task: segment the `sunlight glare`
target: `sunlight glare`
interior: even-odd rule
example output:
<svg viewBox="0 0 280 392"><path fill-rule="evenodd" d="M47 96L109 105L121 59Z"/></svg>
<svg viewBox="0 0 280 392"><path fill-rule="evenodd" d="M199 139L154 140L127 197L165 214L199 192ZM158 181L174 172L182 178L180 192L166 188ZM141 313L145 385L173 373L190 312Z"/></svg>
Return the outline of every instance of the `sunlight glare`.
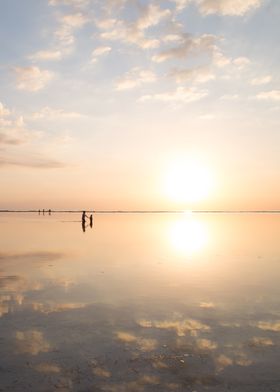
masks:
<svg viewBox="0 0 280 392"><path fill-rule="evenodd" d="M213 176L209 168L196 161L192 160L179 159L170 165L166 173L165 180L165 192L173 201L180 202L196 202L209 197L213 187Z"/></svg>
<svg viewBox="0 0 280 392"><path fill-rule="evenodd" d="M202 249L206 244L208 238L206 229L202 222L193 218L193 217L184 215L184 217L172 223L169 232L169 238L171 243L175 250L181 253L191 254L196 252Z"/></svg>

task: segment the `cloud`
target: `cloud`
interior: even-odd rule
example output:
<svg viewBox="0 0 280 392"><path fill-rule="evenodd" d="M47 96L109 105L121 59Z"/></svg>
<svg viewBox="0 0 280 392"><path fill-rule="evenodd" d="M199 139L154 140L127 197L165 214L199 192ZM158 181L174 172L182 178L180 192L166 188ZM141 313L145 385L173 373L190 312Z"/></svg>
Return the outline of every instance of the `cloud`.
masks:
<svg viewBox="0 0 280 392"><path fill-rule="evenodd" d="M259 322L257 326L259 327L257 328L268 331L280 332L280 321L276 321L274 322Z"/></svg>
<svg viewBox="0 0 280 392"><path fill-rule="evenodd" d="M215 307L214 303L210 302L201 302L199 305L200 308L207 309L211 309L215 308Z"/></svg>
<svg viewBox="0 0 280 392"><path fill-rule="evenodd" d="M9 116L11 113L9 109L7 108L0 102L0 118L2 117Z"/></svg>
<svg viewBox="0 0 280 392"><path fill-rule="evenodd" d="M0 168L5 167L20 167L25 168L46 169L51 169L62 168L66 166L64 163L51 159L37 157L35 158L27 158L29 159L21 158L18 159L6 157L0 157Z"/></svg>
<svg viewBox="0 0 280 392"><path fill-rule="evenodd" d="M253 337L249 343L249 346L254 347L265 347L272 346L274 345L273 341L269 338L261 337Z"/></svg>
<svg viewBox="0 0 280 392"><path fill-rule="evenodd" d="M106 369L99 367L95 367L93 370L94 375L98 377L106 378L110 378L111 377L111 373Z"/></svg>
<svg viewBox="0 0 280 392"><path fill-rule="evenodd" d="M30 131L25 128L25 124L22 116L17 116L1 103L0 104L0 145L19 145L26 142L31 139L34 132Z"/></svg>
<svg viewBox="0 0 280 392"><path fill-rule="evenodd" d="M54 374L52 373L56 374L61 372L61 368L58 366L54 364L50 363L41 363L35 366L34 367L35 370L41 373Z"/></svg>
<svg viewBox="0 0 280 392"><path fill-rule="evenodd" d="M64 15L59 20L61 25L59 29L55 32L55 36L62 45L67 46L73 45L75 41L74 34L75 30L77 30L81 28L89 21L88 17L79 12L79 13Z"/></svg>
<svg viewBox="0 0 280 392"><path fill-rule="evenodd" d="M154 339L150 339L139 337L131 333L120 331L118 332L117 333L117 339L124 343L128 344L135 343L141 351L148 352L155 350L157 346L158 345L156 340Z"/></svg>
<svg viewBox="0 0 280 392"><path fill-rule="evenodd" d="M213 52L213 55L212 60L214 65L220 68L222 68L230 64L231 64L231 59L227 57L216 47L215 48Z"/></svg>
<svg viewBox="0 0 280 392"><path fill-rule="evenodd" d="M0 146L1 144L12 145L19 145L26 142L26 137L25 139L24 135L17 134L17 132L14 132L14 136L12 133L11 135L11 130L7 131L1 131L1 128L0 131Z"/></svg>
<svg viewBox="0 0 280 392"><path fill-rule="evenodd" d="M270 91L262 92L256 95L256 98L259 100L264 100L279 101L280 99L280 90L274 90Z"/></svg>
<svg viewBox="0 0 280 392"><path fill-rule="evenodd" d="M237 58L232 61L234 65L236 65L240 71L242 69L251 63L250 59L249 59L246 57L239 57Z"/></svg>
<svg viewBox="0 0 280 392"><path fill-rule="evenodd" d="M41 50L27 57L32 61L59 61L64 57L72 53L75 40L74 35L75 31L83 27L89 20L87 16L80 12L76 13L63 15L57 19L60 25L58 29L54 32L54 36L55 40L51 48L45 50ZM82 2L76 1L53 1L48 3L52 5L65 4L78 5L87 4Z"/></svg>
<svg viewBox="0 0 280 392"><path fill-rule="evenodd" d="M174 330L178 336L184 336L188 333L194 334L195 335L197 331L209 331L210 327L196 320L190 319L187 319L183 320L167 320L159 321L139 320L137 324L144 328L156 328L161 329Z"/></svg>
<svg viewBox="0 0 280 392"><path fill-rule="evenodd" d="M158 6L160 5L152 4L148 4L147 6L143 7L142 7L140 16L136 22L135 24L135 28L140 30L144 30L152 26L158 25L162 20L166 18L171 16L171 11L168 9L162 9Z"/></svg>
<svg viewBox="0 0 280 392"><path fill-rule="evenodd" d="M44 107L40 110L31 114L30 118L33 120L47 119L47 120L68 119L72 119L81 118L82 116L83 115L77 112L70 112L66 111L63 109L57 109L46 106L47 107Z"/></svg>
<svg viewBox="0 0 280 392"><path fill-rule="evenodd" d="M179 11L183 10L186 7L194 0L173 0L173 2L174 2L176 6L176 10Z"/></svg>
<svg viewBox="0 0 280 392"><path fill-rule="evenodd" d="M261 4L261 0L196 0L199 10L203 15L216 14L236 16L241 16L254 9L258 8Z"/></svg>
<svg viewBox="0 0 280 392"><path fill-rule="evenodd" d="M55 39L52 48L38 51L27 57L32 61L59 61L64 57L72 53L75 40L74 35L75 31L83 27L89 20L87 16L80 12L78 13L63 15L58 18L58 21L60 25L58 29L54 33L54 37ZM53 1L48 4L54 5L63 4L70 4L75 3L76 5L81 3L77 1L76 2L72 1L67 2L61 1L62 2Z"/></svg>
<svg viewBox="0 0 280 392"><path fill-rule="evenodd" d="M233 365L233 360L225 355L222 354L217 357L215 363L216 361L217 369L218 371L222 371L225 368L229 366Z"/></svg>
<svg viewBox="0 0 280 392"><path fill-rule="evenodd" d="M141 97L140 100L142 102L153 100L157 101L166 102L171 102L188 103L200 100L208 95L208 90L200 90L194 87L191 88L179 87L174 91L150 95L146 95Z"/></svg>
<svg viewBox="0 0 280 392"><path fill-rule="evenodd" d="M214 342L208 339L198 339L197 341L197 345L199 349L204 350L214 350L218 347L217 343Z"/></svg>
<svg viewBox="0 0 280 392"><path fill-rule="evenodd" d="M272 80L272 76L270 75L266 75L266 76L255 78L251 81L251 85L255 86L267 84L271 82Z"/></svg>
<svg viewBox="0 0 280 392"><path fill-rule="evenodd" d="M106 55L110 52L112 48L109 46L100 46L98 47L92 51L92 54L91 63L95 63L99 57Z"/></svg>
<svg viewBox="0 0 280 392"><path fill-rule="evenodd" d="M171 71L169 75L174 78L175 78L176 82L179 83L189 81L195 83L204 83L208 81L213 80L215 79L215 75L212 73L208 67L196 67L198 68L190 69L174 69Z"/></svg>
<svg viewBox="0 0 280 392"><path fill-rule="evenodd" d="M129 22L119 19L114 18L96 19L96 26L102 31L100 34L100 38L107 40L113 40L122 42L128 44L133 44L145 49L155 48L159 46L160 42L159 40L145 35L146 30L159 24L163 20L172 16L170 9L162 9L158 4L149 4L145 6L139 6L140 12L139 17L133 22Z"/></svg>
<svg viewBox="0 0 280 392"><path fill-rule="evenodd" d="M28 331L21 332L23 331L17 331L16 334L17 347L19 352L22 353L26 353L30 354L34 356L39 354L41 352L46 352L50 351L51 346L50 345L45 339L42 332L41 332L37 330L28 330Z"/></svg>
<svg viewBox="0 0 280 392"><path fill-rule="evenodd" d="M32 60L35 61L54 61L61 60L63 56L63 52L62 51L57 49L58 50L45 50L39 51L28 57Z"/></svg>
<svg viewBox="0 0 280 392"><path fill-rule="evenodd" d="M156 80L156 75L150 70L144 70L137 67L135 68L134 68L117 81L116 86L116 90L125 90L130 89L141 86L142 84L155 82Z"/></svg>
<svg viewBox="0 0 280 392"><path fill-rule="evenodd" d="M182 38L182 42L178 46L168 49L162 51L152 57L152 61L159 63L169 60L186 58L189 55L205 53L210 53L214 50L215 46L214 44L216 39L215 35L204 34L199 37L194 37L189 34L185 34Z"/></svg>
<svg viewBox="0 0 280 392"><path fill-rule="evenodd" d="M88 5L89 4L89 0L49 0L49 5L54 6L59 6L64 5L78 7L84 7Z"/></svg>
<svg viewBox="0 0 280 392"><path fill-rule="evenodd" d="M124 21L115 19L102 19L95 22L97 26L100 30L104 30L100 34L100 38L103 39L113 41L118 41L122 42L126 44L131 44L136 45L143 49L157 48L160 44L160 40L152 38L147 38L144 33L144 32L137 28L137 24L133 24L127 25Z"/></svg>
<svg viewBox="0 0 280 392"><path fill-rule="evenodd" d="M35 311L40 312L46 314L56 313L85 308L87 304L81 303L57 303L49 302L43 303L33 302L32 305L32 309Z"/></svg>
<svg viewBox="0 0 280 392"><path fill-rule="evenodd" d="M16 85L17 89L22 90L33 92L38 91L42 89L54 78L54 74L50 71L46 70L43 70L36 66L31 66L29 67L15 67L16 77L17 77L17 81Z"/></svg>
<svg viewBox="0 0 280 392"><path fill-rule="evenodd" d="M39 251L37 252L17 253L0 253L0 261L20 260L24 261L28 260L45 261L51 261L59 259L63 257L65 255L62 253L53 252L45 251Z"/></svg>

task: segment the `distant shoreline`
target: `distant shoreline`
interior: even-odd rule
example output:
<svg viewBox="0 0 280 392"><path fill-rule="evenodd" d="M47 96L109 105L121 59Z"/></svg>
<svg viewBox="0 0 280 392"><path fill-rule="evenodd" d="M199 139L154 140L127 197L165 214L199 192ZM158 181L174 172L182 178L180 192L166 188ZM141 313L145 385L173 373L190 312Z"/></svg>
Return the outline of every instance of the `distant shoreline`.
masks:
<svg viewBox="0 0 280 392"><path fill-rule="evenodd" d="M181 214L185 213L204 214L280 214L280 210L85 210L89 213L102 214ZM0 213L38 213L39 210L16 210L0 209ZM51 213L82 213L84 210L51 210ZM48 214L49 210L45 210L45 214ZM43 213L42 209L40 212Z"/></svg>

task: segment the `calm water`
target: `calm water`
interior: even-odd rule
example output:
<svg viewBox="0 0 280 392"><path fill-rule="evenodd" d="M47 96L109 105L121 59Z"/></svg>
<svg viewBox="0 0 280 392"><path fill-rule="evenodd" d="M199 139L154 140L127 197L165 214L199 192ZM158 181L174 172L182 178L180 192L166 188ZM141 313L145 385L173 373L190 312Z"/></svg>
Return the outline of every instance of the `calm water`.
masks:
<svg viewBox="0 0 280 392"><path fill-rule="evenodd" d="M77 214L45 216L33 214L1 214L0 220L0 391L103 391L107 392L154 391L247 391L280 391L280 215L198 215L182 214L152 215L95 215L93 228L87 227L84 233Z"/></svg>

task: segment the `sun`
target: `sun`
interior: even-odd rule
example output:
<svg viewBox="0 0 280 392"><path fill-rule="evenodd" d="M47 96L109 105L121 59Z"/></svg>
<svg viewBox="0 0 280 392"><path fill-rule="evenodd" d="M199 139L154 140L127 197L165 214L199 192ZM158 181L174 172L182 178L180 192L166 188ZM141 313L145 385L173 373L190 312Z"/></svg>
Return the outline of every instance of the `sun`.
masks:
<svg viewBox="0 0 280 392"><path fill-rule="evenodd" d="M178 159L170 164L167 169L164 182L165 192L169 198L176 202L197 202L208 198L213 190L214 181L212 172L207 166L193 159Z"/></svg>

